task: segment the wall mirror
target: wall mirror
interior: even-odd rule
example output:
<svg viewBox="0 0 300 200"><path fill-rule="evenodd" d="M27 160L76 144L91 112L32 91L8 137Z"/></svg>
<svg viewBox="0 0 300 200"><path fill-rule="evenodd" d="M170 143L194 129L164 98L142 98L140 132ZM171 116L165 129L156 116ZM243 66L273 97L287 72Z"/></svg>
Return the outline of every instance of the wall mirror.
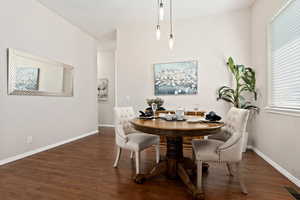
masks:
<svg viewBox="0 0 300 200"><path fill-rule="evenodd" d="M12 49L8 49L8 95L19 95L42 96L60 96L69 97L73 96L73 72L74 70L72 66L51 60L31 55L27 53L18 50Z"/></svg>

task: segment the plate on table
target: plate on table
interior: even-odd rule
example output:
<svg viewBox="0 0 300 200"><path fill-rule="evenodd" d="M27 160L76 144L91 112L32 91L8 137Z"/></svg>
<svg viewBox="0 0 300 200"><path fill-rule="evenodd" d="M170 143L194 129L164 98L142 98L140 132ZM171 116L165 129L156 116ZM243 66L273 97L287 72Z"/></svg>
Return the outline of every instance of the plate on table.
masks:
<svg viewBox="0 0 300 200"><path fill-rule="evenodd" d="M155 118L152 116L147 117L141 116L140 115L139 119L146 120L151 120Z"/></svg>
<svg viewBox="0 0 300 200"><path fill-rule="evenodd" d="M202 117L187 117L187 122L190 123L201 123L203 119L204 121L204 118Z"/></svg>
<svg viewBox="0 0 300 200"><path fill-rule="evenodd" d="M182 119L178 119L175 117L170 118L164 117L166 118L160 118L165 120L168 121L173 121L176 122L174 121L182 122L180 121L184 121L188 120L184 118Z"/></svg>
<svg viewBox="0 0 300 200"><path fill-rule="evenodd" d="M216 121L203 119L202 121L201 119L201 122L206 123L218 123L222 124L225 122L220 121Z"/></svg>

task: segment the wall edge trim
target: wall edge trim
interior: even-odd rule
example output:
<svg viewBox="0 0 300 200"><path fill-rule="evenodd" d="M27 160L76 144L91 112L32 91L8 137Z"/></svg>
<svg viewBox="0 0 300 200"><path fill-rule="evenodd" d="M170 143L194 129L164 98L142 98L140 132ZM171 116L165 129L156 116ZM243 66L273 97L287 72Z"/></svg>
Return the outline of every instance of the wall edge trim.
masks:
<svg viewBox="0 0 300 200"><path fill-rule="evenodd" d="M116 127L112 124L99 124L98 127L109 127L113 128Z"/></svg>
<svg viewBox="0 0 300 200"><path fill-rule="evenodd" d="M300 188L300 180L298 179L285 169L275 162L270 158L255 147L250 145L248 145L247 148L252 150L259 156L274 168L279 172L293 183Z"/></svg>

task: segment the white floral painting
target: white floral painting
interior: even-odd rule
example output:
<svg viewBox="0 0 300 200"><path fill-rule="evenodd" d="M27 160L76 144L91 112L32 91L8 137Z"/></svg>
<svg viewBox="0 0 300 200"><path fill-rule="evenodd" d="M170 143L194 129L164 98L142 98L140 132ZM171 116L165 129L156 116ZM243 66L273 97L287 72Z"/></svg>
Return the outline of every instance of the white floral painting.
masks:
<svg viewBox="0 0 300 200"><path fill-rule="evenodd" d="M39 90L39 68L23 67L19 67L17 68L16 69L16 77L15 90L26 91L35 91Z"/></svg>
<svg viewBox="0 0 300 200"><path fill-rule="evenodd" d="M98 79L98 84L97 88L98 92L98 101L107 101L108 99L108 83L109 83L108 79L104 78L105 79Z"/></svg>
<svg viewBox="0 0 300 200"><path fill-rule="evenodd" d="M182 61L184 62L164 63L158 64L154 64L154 77L155 85L154 87L155 95L192 95L197 94L198 90L198 61Z"/></svg>

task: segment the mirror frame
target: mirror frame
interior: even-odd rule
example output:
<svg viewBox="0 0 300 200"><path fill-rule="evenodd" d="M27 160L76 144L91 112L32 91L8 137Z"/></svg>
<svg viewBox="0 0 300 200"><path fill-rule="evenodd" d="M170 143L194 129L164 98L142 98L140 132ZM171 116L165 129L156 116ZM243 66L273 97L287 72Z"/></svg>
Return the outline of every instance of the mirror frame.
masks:
<svg viewBox="0 0 300 200"><path fill-rule="evenodd" d="M7 51L7 87L8 95L30 96L45 96L66 97L73 97L74 95L74 67L63 63L44 58L32 55L28 53L10 48L8 48ZM15 66L13 66L13 60L17 57L23 57L40 62L48 63L49 64L53 66L59 66L63 67L65 73L66 70L70 71L71 75L71 81L70 85L71 89L69 91L65 91L65 83L63 86L63 91L61 92L54 92L38 91L30 90L26 91L16 90L14 89L14 85L10 77L12 77L13 73Z"/></svg>

